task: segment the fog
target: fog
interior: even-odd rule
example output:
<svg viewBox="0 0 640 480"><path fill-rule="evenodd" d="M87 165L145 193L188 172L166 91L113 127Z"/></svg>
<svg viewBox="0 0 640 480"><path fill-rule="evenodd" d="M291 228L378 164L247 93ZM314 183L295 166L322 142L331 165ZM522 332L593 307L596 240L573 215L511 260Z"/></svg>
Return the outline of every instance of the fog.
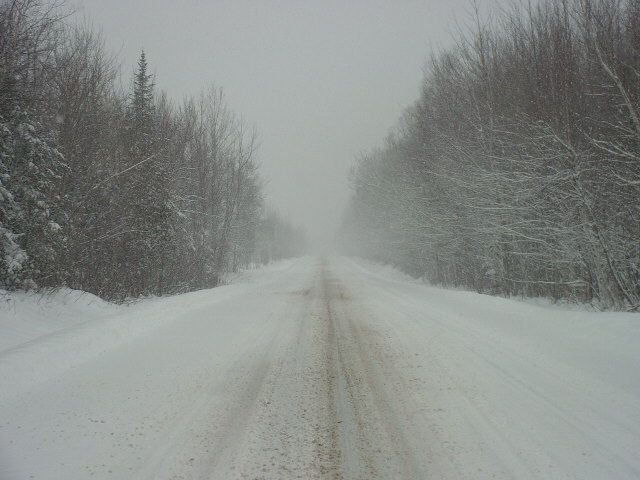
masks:
<svg viewBox="0 0 640 480"><path fill-rule="evenodd" d="M470 12L469 0L377 1L305 1L257 2L251 1L84 0L76 2L79 13L104 33L109 48L117 53L128 81L143 47L158 86L178 101L187 94L195 94L212 83L223 88L230 106L258 128L260 135L259 157L266 186L267 202L293 222L305 227L313 244L324 244L331 238L341 218L348 195L348 170L356 155L379 144L405 107L418 97L423 64L431 51L449 45L457 23L466 23Z"/></svg>
<svg viewBox="0 0 640 480"><path fill-rule="evenodd" d="M640 478L640 62L640 0L0 0L0 480L49 479L203 478L225 480L255 478L436 479Z"/></svg>

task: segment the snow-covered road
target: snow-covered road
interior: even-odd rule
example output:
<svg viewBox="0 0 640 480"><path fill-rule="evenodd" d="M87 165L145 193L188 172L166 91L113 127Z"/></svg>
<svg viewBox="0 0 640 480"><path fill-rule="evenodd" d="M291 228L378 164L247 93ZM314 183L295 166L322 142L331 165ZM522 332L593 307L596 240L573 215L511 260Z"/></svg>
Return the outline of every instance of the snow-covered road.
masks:
<svg viewBox="0 0 640 480"><path fill-rule="evenodd" d="M470 293L430 288L364 262L341 258L325 260L306 258L278 264L249 274L235 285L140 303L0 350L0 479L260 479L265 478L396 479L559 479L640 479L640 315L565 311Z"/></svg>

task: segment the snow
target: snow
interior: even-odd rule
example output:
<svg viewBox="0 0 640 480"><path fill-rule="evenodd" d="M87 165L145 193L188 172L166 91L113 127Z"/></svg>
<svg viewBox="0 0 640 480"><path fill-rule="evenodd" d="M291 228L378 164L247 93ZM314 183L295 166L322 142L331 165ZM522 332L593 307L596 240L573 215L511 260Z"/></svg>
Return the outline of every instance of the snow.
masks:
<svg viewBox="0 0 640 480"><path fill-rule="evenodd" d="M360 260L337 258L326 261L302 257L233 276L231 285L172 297L147 299L127 306L116 306L79 292L61 291L44 298L29 294L14 294L0 306L0 475L1 479L171 478L317 478L339 473L349 478L531 478L630 479L640 477L640 314L566 311L502 298L426 286L392 269Z"/></svg>
<svg viewBox="0 0 640 480"><path fill-rule="evenodd" d="M0 291L0 353L40 337L43 337L90 320L94 320L116 312L119 308L89 293L68 289L58 289L45 294L30 292L12 292Z"/></svg>
<svg viewBox="0 0 640 480"><path fill-rule="evenodd" d="M387 328L399 341L404 351L410 352L422 360L415 376L424 386L425 404L430 406L431 413L421 428L418 420L413 427L416 431L437 431L440 443L438 455L453 465L449 478L483 478L496 475L500 478L636 478L640 475L640 328L640 314L572 312L468 292L440 289L383 277L378 269L360 261L343 266L343 276L356 296L367 297L366 309L376 313L380 330ZM432 435L423 441L433 444ZM389 277L389 268L382 270Z"/></svg>

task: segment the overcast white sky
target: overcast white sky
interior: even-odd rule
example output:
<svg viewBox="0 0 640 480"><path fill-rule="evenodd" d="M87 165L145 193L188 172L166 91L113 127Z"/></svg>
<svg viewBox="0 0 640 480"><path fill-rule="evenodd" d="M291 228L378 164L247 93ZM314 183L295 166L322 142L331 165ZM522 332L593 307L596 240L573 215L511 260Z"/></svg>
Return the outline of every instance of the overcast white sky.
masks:
<svg viewBox="0 0 640 480"><path fill-rule="evenodd" d="M267 201L295 222L304 226L315 241L330 238L340 220L348 195L347 172L356 155L379 145L406 107L417 98L424 62L431 51L450 44L456 21L463 23L469 18L470 0L317 0L313 1L183 0L70 0L104 34L110 48L118 53L126 72L132 71L141 48L145 49L158 86L175 99L198 92L212 83L224 88L230 107L259 129L261 140L260 156L263 176L267 181ZM493 4L493 0L480 0L485 5Z"/></svg>

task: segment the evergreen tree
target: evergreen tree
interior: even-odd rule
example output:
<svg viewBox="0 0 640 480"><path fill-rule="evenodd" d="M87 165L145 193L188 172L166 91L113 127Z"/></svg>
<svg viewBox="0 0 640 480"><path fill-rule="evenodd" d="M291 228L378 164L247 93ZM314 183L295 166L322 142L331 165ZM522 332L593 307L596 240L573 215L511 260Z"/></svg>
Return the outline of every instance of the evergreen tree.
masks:
<svg viewBox="0 0 640 480"><path fill-rule="evenodd" d="M40 37L33 37L25 21L32 5L29 1L18 5L10 4L0 4L0 288L29 288L39 285L59 285L64 279L62 259L65 241L60 225L61 221L60 203L56 191L56 185L65 167L62 156L56 147L54 132L39 121L40 116L30 108L34 90L43 90L43 85L27 81L26 64L33 68L43 68L47 61L29 63L24 60L30 55L45 54L51 50L42 43L48 30L44 27L40 32Z"/></svg>
<svg viewBox="0 0 640 480"><path fill-rule="evenodd" d="M122 165L123 177L120 182L122 193L120 199L126 225L120 246L121 250L120 265L128 289L127 294L133 296L154 292L163 293L165 280L164 269L168 246L172 238L173 213L170 188L163 146L163 139L155 103L153 76L148 73L148 66L145 53L142 52L138 62L138 67L134 77L133 90L127 115L128 119L124 136L125 163Z"/></svg>
<svg viewBox="0 0 640 480"><path fill-rule="evenodd" d="M23 110L16 108L8 119L0 118L0 285L6 288L28 288L38 285L54 285L59 283L63 276L59 255L65 246L57 216L58 198L55 194L55 185L64 167L63 158L52 142L48 133Z"/></svg>
<svg viewBox="0 0 640 480"><path fill-rule="evenodd" d="M148 66L145 52L142 50L138 63L138 68L134 76L133 91L131 98L130 114L130 131L132 135L130 147L133 159L140 161L151 154L154 146L153 137L154 125L154 86L153 75L148 73Z"/></svg>

